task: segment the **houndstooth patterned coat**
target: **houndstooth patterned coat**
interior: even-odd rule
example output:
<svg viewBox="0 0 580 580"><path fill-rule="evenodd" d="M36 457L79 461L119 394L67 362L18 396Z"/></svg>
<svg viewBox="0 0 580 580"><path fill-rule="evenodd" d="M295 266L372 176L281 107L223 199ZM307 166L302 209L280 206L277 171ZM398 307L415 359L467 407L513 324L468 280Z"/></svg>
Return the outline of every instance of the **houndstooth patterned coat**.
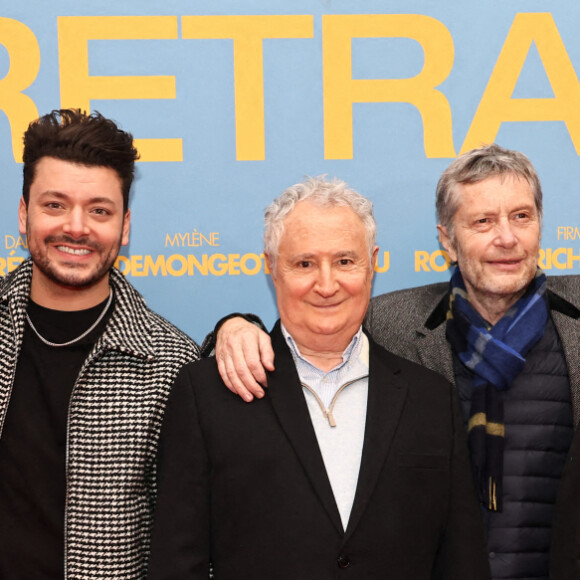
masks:
<svg viewBox="0 0 580 580"><path fill-rule="evenodd" d="M69 580L123 579L132 580L146 578L151 526L156 496L155 481L155 462L157 445L166 399L177 372L185 364L200 357L196 343L161 317L147 308L143 299L116 269L109 278L115 293L115 306L105 330L84 364L73 389L69 406L67 431L65 541L65 578ZM32 262L28 260L0 282L0 436L10 396L25 325L25 317L32 273Z"/></svg>

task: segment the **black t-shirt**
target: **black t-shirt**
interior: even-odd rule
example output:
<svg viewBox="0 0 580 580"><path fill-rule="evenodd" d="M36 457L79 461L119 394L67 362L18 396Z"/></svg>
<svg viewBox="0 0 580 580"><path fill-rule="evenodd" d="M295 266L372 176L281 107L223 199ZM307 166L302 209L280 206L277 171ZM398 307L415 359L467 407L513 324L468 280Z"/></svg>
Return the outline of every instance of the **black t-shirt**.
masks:
<svg viewBox="0 0 580 580"><path fill-rule="evenodd" d="M62 579L64 572L64 517L66 490L66 439L68 410L71 393L83 363L101 334L113 309L112 304L104 317L89 335L69 346L57 347L45 345L27 323L13 383L13 387L0 439L0 576L3 580ZM29 302L28 313L38 332L50 342L59 343L67 342L79 336L95 322L105 307L104 303L83 311L54 311Z"/></svg>

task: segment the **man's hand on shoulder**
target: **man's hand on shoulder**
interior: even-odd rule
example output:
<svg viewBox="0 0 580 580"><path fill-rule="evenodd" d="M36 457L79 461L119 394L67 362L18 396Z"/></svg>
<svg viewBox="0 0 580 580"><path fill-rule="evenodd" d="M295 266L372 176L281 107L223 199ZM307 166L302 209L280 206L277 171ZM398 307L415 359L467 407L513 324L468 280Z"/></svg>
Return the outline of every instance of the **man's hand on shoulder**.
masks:
<svg viewBox="0 0 580 580"><path fill-rule="evenodd" d="M267 386L266 370L274 371L274 355L271 345L270 337L256 325L240 317L236 317L228 320L221 325L217 334L215 352L219 371L223 381L230 390L247 402L253 401L254 396L261 399L264 395L263 387Z"/></svg>

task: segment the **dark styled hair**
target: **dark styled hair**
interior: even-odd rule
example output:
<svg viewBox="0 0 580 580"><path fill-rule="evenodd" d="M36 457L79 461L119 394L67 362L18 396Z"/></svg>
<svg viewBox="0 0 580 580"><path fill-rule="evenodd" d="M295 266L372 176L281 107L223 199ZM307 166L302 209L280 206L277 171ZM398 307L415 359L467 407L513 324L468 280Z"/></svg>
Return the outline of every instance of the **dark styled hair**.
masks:
<svg viewBox="0 0 580 580"><path fill-rule="evenodd" d="M23 199L28 206L30 188L35 176L37 163L44 157L50 157L87 166L111 167L121 179L124 211L128 209L129 194L134 175L135 162L139 155L133 144L133 138L131 134L122 130L111 120L96 112L89 114L79 109L54 110L32 122L24 134L23 171Z"/></svg>

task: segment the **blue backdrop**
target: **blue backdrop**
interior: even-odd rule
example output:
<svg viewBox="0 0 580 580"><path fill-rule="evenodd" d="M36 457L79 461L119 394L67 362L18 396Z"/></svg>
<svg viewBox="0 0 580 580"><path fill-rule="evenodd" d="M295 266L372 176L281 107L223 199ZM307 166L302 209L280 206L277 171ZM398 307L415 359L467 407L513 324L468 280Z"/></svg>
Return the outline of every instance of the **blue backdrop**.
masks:
<svg viewBox="0 0 580 580"><path fill-rule="evenodd" d="M259 312L269 325L276 319L274 298L264 271L261 236L263 208L284 189L307 175L339 176L375 203L380 251L374 294L448 279L448 265L435 237L434 190L441 171L462 151L492 141L527 153L538 170L544 187L545 215L540 263L549 274L578 272L580 267L579 220L580 85L575 70L580 64L580 5L576 0L489 2L422 1L268 0L205 2L190 0L131 0L88 3L66 0L0 1L0 150L2 210L0 217L0 276L14 268L27 254L26 241L17 234L17 207L21 189L21 135L30 120L55 108L73 106L103 112L135 135L142 156L133 193L131 243L123 250L118 265L154 308L199 341L221 315L235 310Z"/></svg>

